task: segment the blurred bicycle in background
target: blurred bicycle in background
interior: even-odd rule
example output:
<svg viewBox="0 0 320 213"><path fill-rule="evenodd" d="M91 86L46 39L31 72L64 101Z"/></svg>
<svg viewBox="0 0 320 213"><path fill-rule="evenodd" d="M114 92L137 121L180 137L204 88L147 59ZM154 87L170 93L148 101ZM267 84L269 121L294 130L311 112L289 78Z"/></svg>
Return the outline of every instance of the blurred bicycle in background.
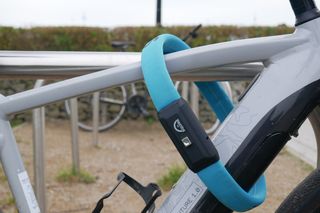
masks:
<svg viewBox="0 0 320 213"><path fill-rule="evenodd" d="M136 83L132 83L128 85L124 85L105 90L99 92L99 118L98 131L105 131L111 128L119 122L124 116L126 112L128 117L132 119L137 119L141 117L147 118L151 115L148 111L148 99L144 83L140 82ZM92 94L78 97L78 108L79 116L78 127L86 131L93 131L93 119L94 100ZM212 110L205 110L210 106L201 95L197 99L199 107L198 112L199 118L209 135L213 134L220 124L213 113L205 113ZM113 48L121 52L126 52L131 47L135 46L135 42L131 41L120 41L116 40L111 42ZM184 90L186 100L192 101L191 100L192 93L199 91L192 91L192 85L190 88L188 82L175 81L175 85L178 90ZM190 31L183 39L185 42L198 36L198 31L203 25L199 24ZM232 91L229 82L222 82L222 84L229 97L232 97ZM69 101L65 101L65 109L69 117L71 113L70 108Z"/></svg>

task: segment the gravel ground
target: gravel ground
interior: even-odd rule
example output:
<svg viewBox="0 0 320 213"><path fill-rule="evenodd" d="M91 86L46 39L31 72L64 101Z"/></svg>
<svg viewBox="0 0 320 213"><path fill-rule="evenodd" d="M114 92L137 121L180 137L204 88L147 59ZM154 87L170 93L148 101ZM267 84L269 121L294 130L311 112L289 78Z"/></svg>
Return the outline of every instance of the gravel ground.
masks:
<svg viewBox="0 0 320 213"><path fill-rule="evenodd" d="M102 195L113 187L116 182L116 177L119 172L123 171L145 184L156 181L171 165L183 163L181 158L158 123L149 124L142 121L123 121L113 129L99 135L99 146L95 147L92 143L92 134L80 131L79 143L80 149L81 168L97 178L96 182L91 184L77 183L61 183L56 180L57 175L62 169L71 168L71 143L69 122L63 121L48 121L46 128L46 177L48 212L52 213L59 212L91 212L96 202ZM283 150L266 172L268 188L268 197L265 203L251 212L273 212L288 193L292 190L294 186L310 173L310 167ZM111 199L106 201L105 212L136 213L142 209L143 203L127 186L121 185L119 189ZM23 124L14 130L19 147L31 180L33 180L32 160L32 124ZM0 175L0 207L6 212L16 212L4 177ZM157 203L163 201L164 194Z"/></svg>

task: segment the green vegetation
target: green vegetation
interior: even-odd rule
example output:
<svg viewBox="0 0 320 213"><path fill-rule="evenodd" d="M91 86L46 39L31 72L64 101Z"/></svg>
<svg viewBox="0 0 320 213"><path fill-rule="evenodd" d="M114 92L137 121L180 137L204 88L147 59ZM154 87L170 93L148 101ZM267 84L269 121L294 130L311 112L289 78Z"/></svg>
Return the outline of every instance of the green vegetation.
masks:
<svg viewBox="0 0 320 213"><path fill-rule="evenodd" d="M147 125L152 125L154 122L155 124L156 118L152 116L147 116L145 119L145 121L149 124Z"/></svg>
<svg viewBox="0 0 320 213"><path fill-rule="evenodd" d="M58 174L56 178L58 182L69 182L67 183L75 182L79 182L88 184L93 183L96 181L96 178L93 176L88 172L83 170L77 171L75 169L71 168L72 169L62 169Z"/></svg>
<svg viewBox="0 0 320 213"><path fill-rule="evenodd" d="M130 47L127 51L141 51L146 42L160 34L165 33L171 33L183 38L194 26L176 26L174 27L166 27L162 28L150 27L125 27L110 29L82 27L40 27L28 29L5 27L0 27L0 50L53 50L76 51L117 51L111 47L111 41L118 40L129 40L135 42L135 46ZM199 30L199 34L197 38L189 41L191 46L196 46L220 42L241 38L246 38L266 36L285 34L293 32L293 28L282 25L275 27L248 27L226 26L209 26L203 27Z"/></svg>
<svg viewBox="0 0 320 213"><path fill-rule="evenodd" d="M7 179L4 172L2 165L0 165L0 182L4 182L8 180Z"/></svg>
<svg viewBox="0 0 320 213"><path fill-rule="evenodd" d="M14 117L11 121L10 119L11 128L12 126L13 128L18 126L22 124L23 122L24 124L24 119L20 119L15 117L15 119Z"/></svg>
<svg viewBox="0 0 320 213"><path fill-rule="evenodd" d="M165 33L170 33L183 38L195 26L175 26L173 27L165 27L161 28L153 27L122 27L113 29L86 27L39 27L27 29L7 27L0 27L0 50L19 50L52 51L120 51L111 47L111 41L120 40L133 41L136 45L128 47L127 51L141 51L146 42L160 34ZM294 29L284 25L280 25L276 27L248 27L226 26L207 26L203 27L199 30L198 37L189 41L190 46L198 46L237 39L276 35L292 33ZM6 96L33 88L34 80L2 80L0 83L0 93ZM47 113L50 112L50 116L57 118L65 118L64 107L63 103L59 102L47 107ZM17 125L25 121L31 120L31 114L22 113L14 116L13 125ZM147 120L147 122L152 123L152 120Z"/></svg>
<svg viewBox="0 0 320 213"><path fill-rule="evenodd" d="M4 173L2 166L0 168L0 182L4 182L8 180L7 179Z"/></svg>
<svg viewBox="0 0 320 213"><path fill-rule="evenodd" d="M15 204L15 199L11 196L13 195L9 195L8 193L8 195L1 199L0 200L0 206L3 207L11 206Z"/></svg>
<svg viewBox="0 0 320 213"><path fill-rule="evenodd" d="M162 176L157 182L160 187L165 191L169 191L172 187L179 179L186 170L186 166L184 165L173 165L173 166L169 168L165 175Z"/></svg>

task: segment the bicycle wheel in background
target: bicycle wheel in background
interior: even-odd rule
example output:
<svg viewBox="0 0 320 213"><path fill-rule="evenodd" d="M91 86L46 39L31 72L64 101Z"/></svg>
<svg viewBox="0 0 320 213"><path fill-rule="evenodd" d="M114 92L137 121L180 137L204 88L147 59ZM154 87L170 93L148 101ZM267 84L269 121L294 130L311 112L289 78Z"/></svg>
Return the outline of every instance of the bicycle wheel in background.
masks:
<svg viewBox="0 0 320 213"><path fill-rule="evenodd" d="M313 110L308 117L310 121L316 138L317 144L317 156L318 168L311 173L294 189L280 205L276 212L279 213L294 213L298 212L309 213L320 213L320 162L320 145L319 147L320 139L320 105Z"/></svg>
<svg viewBox="0 0 320 213"><path fill-rule="evenodd" d="M112 88L100 92L99 105L99 131L104 131L112 127L119 122L123 115L126 109L127 95L126 90L124 86ZM93 94L78 97L78 112L79 118L78 125L82 130L89 131L93 131L92 122L93 113L92 111L93 107L92 102ZM65 100L65 108L68 115L70 115L70 109L69 102Z"/></svg>
<svg viewBox="0 0 320 213"><path fill-rule="evenodd" d="M276 213L319 213L320 211L320 170L316 169L299 184L288 196L282 203L277 210Z"/></svg>
<svg viewBox="0 0 320 213"><path fill-rule="evenodd" d="M208 135L212 135L217 129L220 125L220 123L218 119L217 119L215 115L210 108L210 107L206 100L200 94L199 103L199 111L198 116L199 114L199 119L204 127L206 132ZM229 83L227 82L220 82L227 93L228 96L232 99L233 96L231 87ZM175 83L175 87L179 90L181 90L181 83L180 81L176 81Z"/></svg>
<svg viewBox="0 0 320 213"><path fill-rule="evenodd" d="M150 115L148 111L148 101L147 97L148 95L146 91L145 84L142 82L137 82L135 83L131 83L130 85L130 89L129 91L131 92L127 100L127 108L128 116L132 119L137 119L141 116L146 118Z"/></svg>

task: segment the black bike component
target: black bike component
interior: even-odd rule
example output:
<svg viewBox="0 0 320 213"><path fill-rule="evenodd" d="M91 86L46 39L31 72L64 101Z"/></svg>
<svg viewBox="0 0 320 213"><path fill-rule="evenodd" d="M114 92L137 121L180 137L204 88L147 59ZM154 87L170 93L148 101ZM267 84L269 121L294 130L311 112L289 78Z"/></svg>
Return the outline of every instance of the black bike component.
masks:
<svg viewBox="0 0 320 213"><path fill-rule="evenodd" d="M124 51L130 46L135 46L135 42L131 41L112 41L111 44L112 47L118 49L122 50L120 51Z"/></svg>
<svg viewBox="0 0 320 213"><path fill-rule="evenodd" d="M263 119L259 122L240 146L232 157L228 162L226 166L232 175L237 177L237 181L243 188L248 190L251 186L261 175L277 154L294 133L298 130L307 117L310 112L316 107L319 102L320 94L320 79L319 81L314 82L286 98L266 114Z"/></svg>
<svg viewBox="0 0 320 213"><path fill-rule="evenodd" d="M197 31L202 27L202 24L200 24L198 25L189 32L182 40L185 42L191 37L192 38L196 38L198 35Z"/></svg>
<svg viewBox="0 0 320 213"><path fill-rule="evenodd" d="M161 27L161 7L162 9L161 4L161 0L157 0L157 4L156 17L156 25L159 27Z"/></svg>
<svg viewBox="0 0 320 213"><path fill-rule="evenodd" d="M299 212L308 213L314 213L319 212L320 204L320 170L316 169L305 178L288 196L279 207L276 212L277 213L301 213Z"/></svg>
<svg viewBox="0 0 320 213"><path fill-rule="evenodd" d="M197 203L195 207L193 208L191 212L194 213L229 213L234 212L230 209L229 209L222 204L216 199L212 193L207 190L200 199Z"/></svg>
<svg viewBox="0 0 320 213"><path fill-rule="evenodd" d="M262 174L293 134L298 130L309 114L319 103L320 97L320 80L312 83L291 95L285 99L267 113L250 133L231 158L226 165L226 168L243 189L248 190ZM208 191L203 197L204 202L199 202L199 204L194 208L200 212L216 212L223 213L232 212L232 211L218 202Z"/></svg>
<svg viewBox="0 0 320 213"><path fill-rule="evenodd" d="M296 17L296 26L300 25L309 21L317 18L320 17L320 13L316 6L314 2L314 0L290 0L291 5Z"/></svg>
<svg viewBox="0 0 320 213"><path fill-rule="evenodd" d="M132 118L137 118L142 114L144 117L149 116L147 109L148 102L146 97L141 95L135 94L137 95L134 95L130 96L127 102L128 112Z"/></svg>
<svg viewBox="0 0 320 213"><path fill-rule="evenodd" d="M106 194L98 201L96 206L92 213L100 213L104 206L104 205L103 201L108 198L110 197L120 184L120 183L125 182L142 197L146 205L144 208L141 212L142 213L152 213L155 209L155 205L154 203L156 199L160 196L161 196L161 191L158 185L157 185L153 183L148 184L146 187L142 185L138 182L128 175L122 172L120 172L117 178L118 182L112 190Z"/></svg>
<svg viewBox="0 0 320 213"><path fill-rule="evenodd" d="M201 125L199 121L186 101L180 98L161 110L158 114L160 122L173 142L175 146L186 163L189 168L194 172L198 172L203 169L219 160L219 156L217 151L213 145L210 139Z"/></svg>
<svg viewBox="0 0 320 213"><path fill-rule="evenodd" d="M246 89L242 92L238 98L238 102L240 102L246 95L249 91L259 78L260 76L260 72L259 75L258 73L250 83Z"/></svg>

